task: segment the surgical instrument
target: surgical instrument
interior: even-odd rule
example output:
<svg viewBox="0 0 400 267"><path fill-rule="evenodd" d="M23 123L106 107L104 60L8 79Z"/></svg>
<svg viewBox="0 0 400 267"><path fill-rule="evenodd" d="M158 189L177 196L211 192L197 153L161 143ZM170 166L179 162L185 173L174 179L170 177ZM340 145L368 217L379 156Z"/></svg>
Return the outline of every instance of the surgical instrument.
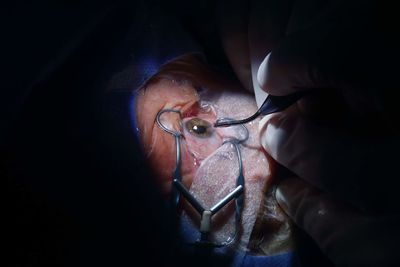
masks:
<svg viewBox="0 0 400 267"><path fill-rule="evenodd" d="M161 118L164 113L174 113L181 118L181 113L179 110L171 109L163 109L158 112L156 118L156 122L161 129L174 137L175 141L175 167L172 174L171 195L171 201L173 206L177 209L180 201L180 197L183 196L197 212L201 217L199 233L200 231L200 238L193 244L214 247L219 247L228 246L235 243L238 239L239 234L241 230L241 217L244 204L244 196L245 182L242 157L239 145L244 142L249 138L249 133L247 128L243 125L240 126L245 130L245 136L241 139L232 138L225 140L222 144L230 143L235 149L238 161L239 171L236 180L236 187L222 199L216 203L210 208L206 209L190 192L185 186L182 181L182 176L180 171L181 163L181 143L180 141L183 136L180 130L169 128L163 123ZM217 243L210 240L211 228L211 218L231 201L234 201L235 209L235 232L223 242Z"/></svg>
<svg viewBox="0 0 400 267"><path fill-rule="evenodd" d="M244 124L254 120L261 115L266 115L284 110L301 98L309 94L309 91L304 91L298 92L288 95L284 96L278 96L268 95L259 109L251 116L247 118L239 120L233 120L219 119L214 123L213 127L226 127L239 124Z"/></svg>

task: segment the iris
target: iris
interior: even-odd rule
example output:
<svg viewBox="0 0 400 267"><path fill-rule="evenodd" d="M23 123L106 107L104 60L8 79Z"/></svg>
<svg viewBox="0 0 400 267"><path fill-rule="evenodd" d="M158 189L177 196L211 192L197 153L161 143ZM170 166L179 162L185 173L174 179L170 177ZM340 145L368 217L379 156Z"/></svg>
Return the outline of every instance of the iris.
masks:
<svg viewBox="0 0 400 267"><path fill-rule="evenodd" d="M204 120L198 118L195 118L188 120L185 124L186 129L193 135L197 137L204 138L210 137L213 133L213 129L212 125L208 122Z"/></svg>

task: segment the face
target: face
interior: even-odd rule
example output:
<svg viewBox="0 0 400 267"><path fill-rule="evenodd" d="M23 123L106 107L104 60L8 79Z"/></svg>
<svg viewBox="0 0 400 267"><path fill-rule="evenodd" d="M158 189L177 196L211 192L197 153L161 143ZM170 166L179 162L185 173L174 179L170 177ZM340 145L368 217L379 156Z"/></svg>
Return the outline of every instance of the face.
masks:
<svg viewBox="0 0 400 267"><path fill-rule="evenodd" d="M178 128L182 134L181 141L181 167L182 181L196 199L206 208L210 208L235 188L235 184L239 169L239 162L233 144L223 141L243 139L246 131L242 126L223 128L216 128L212 126L217 118L243 118L253 114L257 109L254 97L240 88L237 83L215 72L195 58L189 56L180 59L161 70L159 74L148 83L146 87L140 90L136 99L136 118L140 134L141 141L149 163L163 193L167 196L171 189L172 173L176 163L175 156L176 151L174 138L159 127L156 122L157 113L161 110L172 109L180 111L180 118L176 113L166 114L162 120L165 125L172 128ZM255 234L256 225L266 208L266 192L271 181L273 165L259 143L258 120L245 125L249 134L247 140L240 145L245 181L244 204L241 222L242 230L238 247L246 249L251 239ZM212 233L215 240L224 241L235 232L235 214L232 202L214 216L212 223ZM200 216L185 201L181 201L182 218L198 226Z"/></svg>

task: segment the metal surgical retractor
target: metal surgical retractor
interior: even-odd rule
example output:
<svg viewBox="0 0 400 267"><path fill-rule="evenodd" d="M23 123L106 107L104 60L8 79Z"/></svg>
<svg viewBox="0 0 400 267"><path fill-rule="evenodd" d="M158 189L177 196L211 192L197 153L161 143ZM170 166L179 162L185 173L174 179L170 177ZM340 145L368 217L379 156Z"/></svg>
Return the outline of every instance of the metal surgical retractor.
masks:
<svg viewBox="0 0 400 267"><path fill-rule="evenodd" d="M181 132L166 127L161 121L161 116L165 113L170 112L177 113L181 119L181 114L179 110L171 109L164 109L159 111L156 117L156 122L160 128L174 137L176 149L176 161L175 168L172 175L171 197L172 205L177 209L181 194L201 216L200 229L200 239L194 244L216 247L228 246L236 242L241 226L241 216L243 208L244 197L243 195L245 183L243 172L242 159L239 144L244 142L248 139L249 135L248 129L244 126L240 125L245 131L243 139L231 138L222 143L231 143L234 147L237 155L239 167L239 173L236 179L236 188L213 206L209 209L204 208L199 202L182 183L182 177L180 171L181 155L180 138L183 136ZM211 224L211 218L232 200L235 200L235 233L225 241L220 243L215 243L210 240Z"/></svg>

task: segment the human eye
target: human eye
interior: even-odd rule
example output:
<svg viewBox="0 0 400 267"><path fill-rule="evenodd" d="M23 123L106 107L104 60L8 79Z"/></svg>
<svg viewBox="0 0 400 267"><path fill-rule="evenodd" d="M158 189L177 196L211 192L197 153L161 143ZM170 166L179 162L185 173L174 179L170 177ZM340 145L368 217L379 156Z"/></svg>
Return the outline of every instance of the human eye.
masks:
<svg viewBox="0 0 400 267"><path fill-rule="evenodd" d="M214 131L212 126L211 123L205 120L198 118L192 118L185 122L184 125L185 129L193 136L200 138L208 138L212 136Z"/></svg>

